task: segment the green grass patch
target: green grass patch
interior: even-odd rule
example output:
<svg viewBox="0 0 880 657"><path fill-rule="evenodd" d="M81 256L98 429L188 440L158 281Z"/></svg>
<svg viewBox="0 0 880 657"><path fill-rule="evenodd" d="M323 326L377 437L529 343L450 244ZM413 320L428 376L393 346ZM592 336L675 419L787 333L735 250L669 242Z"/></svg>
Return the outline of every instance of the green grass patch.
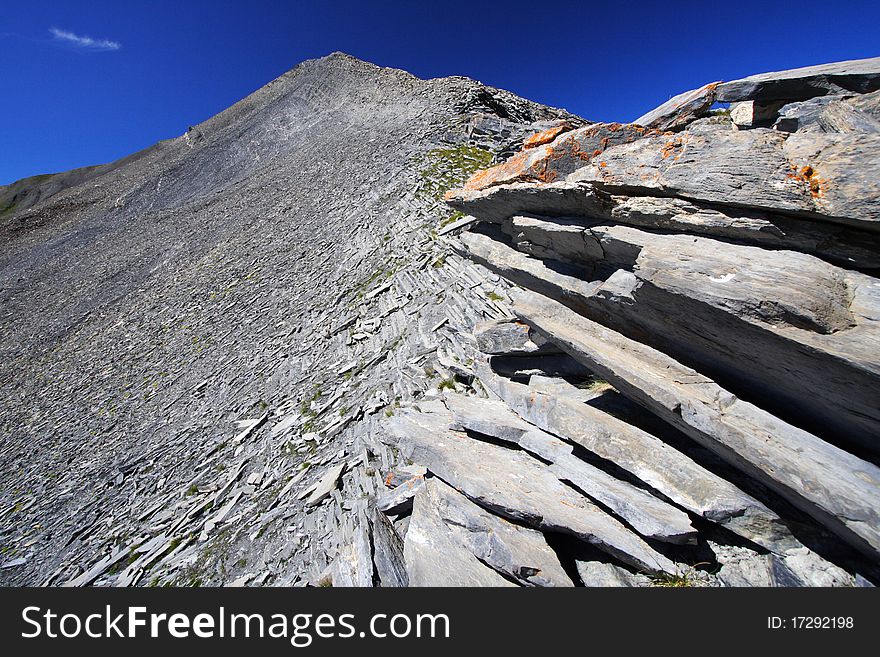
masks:
<svg viewBox="0 0 880 657"><path fill-rule="evenodd" d="M438 148L430 150L425 154L420 173L422 184L420 194L429 198L442 199L443 195L451 189L461 187L476 171L490 167L494 160L494 154L484 149L472 146L463 145L452 148Z"/></svg>

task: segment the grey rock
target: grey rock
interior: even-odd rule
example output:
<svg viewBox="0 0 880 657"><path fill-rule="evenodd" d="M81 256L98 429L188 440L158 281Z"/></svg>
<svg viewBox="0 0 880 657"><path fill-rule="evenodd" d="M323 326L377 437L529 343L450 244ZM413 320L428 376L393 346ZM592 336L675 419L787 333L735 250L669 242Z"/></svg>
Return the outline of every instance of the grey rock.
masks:
<svg viewBox="0 0 880 657"><path fill-rule="evenodd" d="M682 199L645 196L611 196L610 203L611 209L603 218L641 228L717 237L768 248L794 250L810 253L839 265L851 268L874 269L880 268L880 242L876 233L857 230L834 224L799 219L782 215L689 201Z"/></svg>
<svg viewBox="0 0 880 657"><path fill-rule="evenodd" d="M596 299L605 299L609 307L590 315L621 331L628 332L671 354L700 366L706 372L749 390L774 407L866 453L880 453L880 445L870 437L880 428L880 415L871 392L880 381L876 344L880 343L880 327L876 320L880 306L880 292L871 277L841 269L804 254L728 244L704 238L642 234L634 229L615 227L605 233L609 243L620 237L625 245L641 247L630 278L622 274L609 280L609 291L598 289ZM813 398L812 390L823 389L820 399ZM669 307L681 309L670 315Z"/></svg>
<svg viewBox="0 0 880 657"><path fill-rule="evenodd" d="M730 108L730 117L732 122L737 128L744 129L772 126L777 118L778 112L783 102L761 103L753 101L745 101L732 104Z"/></svg>
<svg viewBox="0 0 880 657"><path fill-rule="evenodd" d="M772 127L787 132L868 133L880 133L880 121L869 113L862 111L855 106L854 99L848 96L836 95L821 97L802 102L787 104L779 110L779 117ZM870 96L880 96L880 92L876 92Z"/></svg>
<svg viewBox="0 0 880 657"><path fill-rule="evenodd" d="M426 484L426 492L440 517L446 525L451 536L467 547L480 561L505 576L524 586L542 586L569 587L573 584L561 565L556 555L540 532L510 522L485 511L439 479L433 478Z"/></svg>
<svg viewBox="0 0 880 657"><path fill-rule="evenodd" d="M404 554L409 586L434 587L447 586L451 587L474 586L508 587L515 585L476 558L472 552L451 534L425 488L415 497L414 508L405 537Z"/></svg>
<svg viewBox="0 0 880 657"><path fill-rule="evenodd" d="M848 99L846 102L861 114L875 121L880 121L880 90L874 92L855 96Z"/></svg>
<svg viewBox="0 0 880 657"><path fill-rule="evenodd" d="M606 460L617 465L685 509L725 527L735 533L770 549L782 549L790 544L791 536L779 517L760 502L651 434L570 396L541 393L493 374L488 368L479 368L478 373L482 382L496 393L517 413L544 430L578 444Z"/></svg>
<svg viewBox="0 0 880 657"><path fill-rule="evenodd" d="M320 479L308 489L308 497L306 500L306 506L313 506L318 504L328 497L332 491L336 489L339 479L347 466L344 462L333 467Z"/></svg>
<svg viewBox="0 0 880 657"><path fill-rule="evenodd" d="M710 374L757 392L776 408L783 409L831 435L842 434L841 440L869 452L878 452L880 446L872 438L880 424L873 392L880 380L880 364L876 357L880 326L875 319L880 311L880 292L871 277L838 268L805 254L737 245L701 237L656 234L624 226L591 225L562 249L561 258L588 266L599 262L609 271L618 270L588 296L579 293L583 285L565 294L563 278L541 290L592 318L701 367ZM554 256L559 234L551 228L559 221L513 218L509 230L518 249L522 239L543 245ZM521 284L532 287L534 265L498 242L481 248L481 254L506 264L498 270ZM826 392L819 400L812 399L811 391L820 387Z"/></svg>
<svg viewBox="0 0 880 657"><path fill-rule="evenodd" d="M705 114L715 101L716 91L719 82L714 82L694 90L684 92L673 97L661 105L636 119L633 123L660 130L675 130L683 127L695 119Z"/></svg>
<svg viewBox="0 0 880 657"><path fill-rule="evenodd" d="M609 385L601 384L587 388L583 388L575 387L563 378L540 375L533 375L529 377L528 387L540 393L556 395L563 395L580 402L586 402L604 394L607 390L611 389Z"/></svg>
<svg viewBox="0 0 880 657"><path fill-rule="evenodd" d="M347 587L373 587L373 563L371 553L371 542L368 533L370 527L365 518L361 518L355 531L353 539L341 548L340 552L331 564L331 580L334 588Z"/></svg>
<svg viewBox="0 0 880 657"><path fill-rule="evenodd" d="M479 323L474 328L473 332L476 339L478 349L485 354L498 355L559 353L559 351L538 334L532 335L528 326L515 321L502 319Z"/></svg>
<svg viewBox="0 0 880 657"><path fill-rule="evenodd" d="M651 348L636 342L574 313L558 303L531 293L517 293L515 311L518 316L549 336L561 347L593 368L623 393L657 414L718 455L771 488L857 549L874 558L880 550L880 468L858 458L778 419L753 405L738 399L709 379Z"/></svg>
<svg viewBox="0 0 880 657"><path fill-rule="evenodd" d="M639 570L650 573L674 573L674 564L617 521L572 489L563 484L539 462L523 453L475 440L448 429L449 417L444 413L409 413L394 416L385 424L415 461L426 464L429 470L481 506L505 517L545 531L557 531L567 533L586 541Z"/></svg>
<svg viewBox="0 0 880 657"><path fill-rule="evenodd" d="M444 398L453 414L452 429L467 429L517 445L551 464L550 469L560 480L570 482L592 499L602 504L626 522L643 537L660 541L681 544L696 542L696 532L686 514L651 495L645 491L612 476L574 456L572 446L523 421L503 403L489 400L481 400L450 394Z"/></svg>
<svg viewBox="0 0 880 657"><path fill-rule="evenodd" d="M559 218L549 222L541 218L515 215L502 224L504 231L512 237L517 249L539 258L546 258L577 263L591 263L606 258L601 246L583 220Z"/></svg>
<svg viewBox="0 0 880 657"><path fill-rule="evenodd" d="M813 97L845 92L867 93L880 88L880 57L839 62L750 76L742 79L718 84L716 98L718 102L759 101L791 101L806 100Z"/></svg>
<svg viewBox="0 0 880 657"><path fill-rule="evenodd" d="M485 235L474 233L466 233L461 236L461 242L465 249L464 253L469 257L514 282L557 298L563 298L574 307L583 307L600 283L584 281L579 275L583 275L583 270L560 263L551 263L529 257Z"/></svg>
<svg viewBox="0 0 880 657"><path fill-rule="evenodd" d="M453 189L444 197L447 204L460 211L469 213L487 222L499 223L515 214L549 216L603 216L603 200L592 186L571 183L564 181L537 184L525 182L495 185L484 189Z"/></svg>
<svg viewBox="0 0 880 657"><path fill-rule="evenodd" d="M803 547L784 555L757 553L745 548L709 543L721 567L715 575L720 585L731 587L792 587L811 586L815 587L852 586L855 579L843 570L818 558L815 554Z"/></svg>
<svg viewBox="0 0 880 657"><path fill-rule="evenodd" d="M558 239L553 241L558 245L564 244L557 253L558 258L568 249L582 251L587 247L598 259L602 255L583 241L578 233L593 225L610 221L644 228L720 237L771 248L792 249L814 254L842 266L872 269L880 268L880 237L874 232L860 230L842 225L783 215L773 212L730 207L722 202L714 203L656 196L611 194L602 192L589 183L561 183L548 185L520 184L499 186L480 191L459 193L451 204L480 216L484 220L499 224L516 217L532 219L553 218ZM532 241L528 251L544 258L543 244ZM651 190L638 190L637 194L649 194Z"/></svg>
<svg viewBox="0 0 880 657"><path fill-rule="evenodd" d="M593 561L584 561L578 560L576 563L577 572L584 586L589 587L632 587L637 585L634 581L633 576L627 571L620 567L608 563Z"/></svg>

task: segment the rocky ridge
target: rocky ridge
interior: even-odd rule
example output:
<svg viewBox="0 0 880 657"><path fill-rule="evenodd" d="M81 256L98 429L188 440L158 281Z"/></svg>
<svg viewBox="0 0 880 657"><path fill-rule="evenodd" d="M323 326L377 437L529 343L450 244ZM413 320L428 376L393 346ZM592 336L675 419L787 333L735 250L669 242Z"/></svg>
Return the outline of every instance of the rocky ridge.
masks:
<svg viewBox="0 0 880 657"><path fill-rule="evenodd" d="M711 84L675 97L632 124L596 124L564 130L481 173L444 197L451 206L469 216L453 249L506 279L512 317L477 328L476 380L481 384L464 402L449 394L440 405L396 423L391 430L420 463L473 501L548 533L543 514L521 515L551 486L538 478L541 467L625 526L625 534L589 535L577 529L585 514L549 531L573 533L600 551L575 568L586 585L639 585L635 572L653 579L714 585L848 585L875 579L880 547L880 460L877 386L880 286L876 278L880 99L880 58L819 66ZM465 436L531 455L530 465L504 463L500 454L472 458L508 478L486 499L479 485L448 466L451 455L435 453L443 446L466 460ZM414 425L425 427L427 416L443 440L428 450ZM526 492L513 481L543 482Z"/></svg>
<svg viewBox="0 0 880 657"><path fill-rule="evenodd" d="M841 63L715 84L679 96L634 124L592 123L462 78L424 81L338 54L302 65L211 120L73 185L41 179L31 197L0 217L8 247L0 257L4 336L2 538L1 582L55 585L612 586L849 586L876 583L880 547L876 338L877 308L876 149L880 60ZM24 181L0 191L5 200L35 187Z"/></svg>

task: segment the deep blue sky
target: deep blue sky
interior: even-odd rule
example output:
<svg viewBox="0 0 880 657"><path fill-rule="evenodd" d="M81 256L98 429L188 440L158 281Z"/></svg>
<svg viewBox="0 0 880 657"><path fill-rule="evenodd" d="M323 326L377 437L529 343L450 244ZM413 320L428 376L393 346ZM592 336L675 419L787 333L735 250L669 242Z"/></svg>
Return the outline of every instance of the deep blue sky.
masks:
<svg viewBox="0 0 880 657"><path fill-rule="evenodd" d="M407 2L261 0L83 1L0 0L0 185L31 175L109 161L184 132L188 126L210 117L300 62L338 49L380 65L404 68L421 77L465 75L535 100L562 107L593 120L631 120L674 94L717 79L732 79L754 73L832 61L880 55L880 1L796 2L702 0L698 2L557 1L505 2L411 0ZM98 46L73 39L85 37L108 42ZM54 37L51 28L70 34Z"/></svg>

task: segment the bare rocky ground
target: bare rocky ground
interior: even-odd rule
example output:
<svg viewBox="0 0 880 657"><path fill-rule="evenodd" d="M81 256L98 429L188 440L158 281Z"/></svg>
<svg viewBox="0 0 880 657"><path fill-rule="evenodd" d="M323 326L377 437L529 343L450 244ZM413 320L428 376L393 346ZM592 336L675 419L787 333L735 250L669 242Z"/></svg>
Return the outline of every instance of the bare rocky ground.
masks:
<svg viewBox="0 0 880 657"><path fill-rule="evenodd" d="M0 187L3 437L0 446L0 582L7 585L136 585L850 586L876 583L880 548L877 391L877 209L878 61L868 60L715 84L681 95L631 125L593 124L460 77L426 81L336 54L299 66L223 113L175 138L117 163Z"/></svg>

